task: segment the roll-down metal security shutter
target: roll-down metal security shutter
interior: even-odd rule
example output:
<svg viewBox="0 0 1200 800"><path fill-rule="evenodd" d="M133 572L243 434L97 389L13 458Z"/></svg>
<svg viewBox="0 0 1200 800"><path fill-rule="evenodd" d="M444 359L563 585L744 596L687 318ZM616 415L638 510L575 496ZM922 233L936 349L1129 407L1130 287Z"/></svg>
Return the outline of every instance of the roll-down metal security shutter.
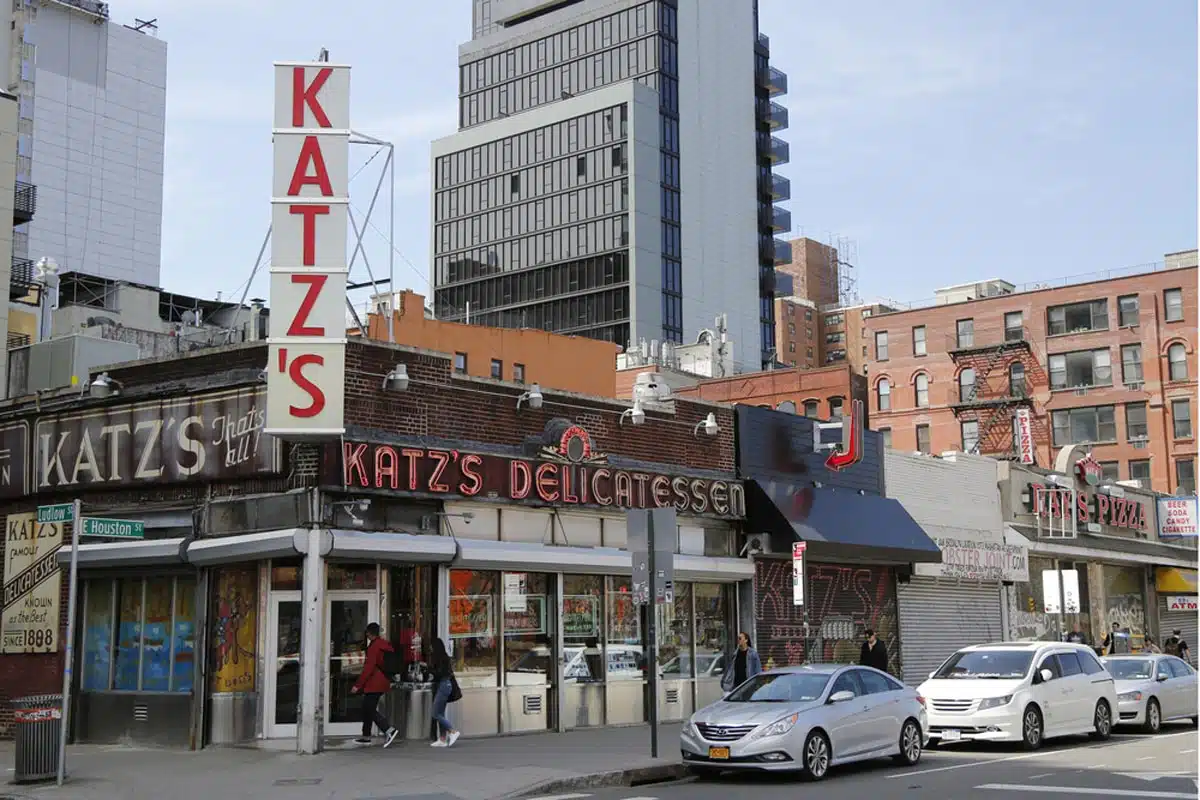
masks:
<svg viewBox="0 0 1200 800"><path fill-rule="evenodd" d="M1169 610L1167 602L1168 595L1160 595L1158 599L1159 605L1160 631L1160 644L1172 635L1172 631L1177 628L1182 631L1182 636L1190 648L1190 660L1194 667L1197 662L1197 641L1200 637L1200 615L1195 611L1180 610L1174 611Z"/></svg>
<svg viewBox="0 0 1200 800"><path fill-rule="evenodd" d="M909 583L900 583L897 587L904 682L912 686L918 686L955 651L969 645L1001 641L1003 637L1000 584L995 582L962 581L913 576Z"/></svg>

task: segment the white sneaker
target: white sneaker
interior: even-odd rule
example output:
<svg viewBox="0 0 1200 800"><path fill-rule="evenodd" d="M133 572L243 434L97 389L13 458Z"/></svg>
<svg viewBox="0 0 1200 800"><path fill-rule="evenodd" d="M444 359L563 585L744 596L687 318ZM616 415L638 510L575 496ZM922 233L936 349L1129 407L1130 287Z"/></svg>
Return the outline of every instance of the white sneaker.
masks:
<svg viewBox="0 0 1200 800"><path fill-rule="evenodd" d="M397 737L399 733L398 729L393 728L385 735L385 740L383 744L383 748L387 748L394 742Z"/></svg>
<svg viewBox="0 0 1200 800"><path fill-rule="evenodd" d="M457 731L451 731L448 735L446 746L448 747L453 745L458 739L461 734Z"/></svg>
<svg viewBox="0 0 1200 800"><path fill-rule="evenodd" d="M446 741L439 738L431 743L430 747L449 747Z"/></svg>

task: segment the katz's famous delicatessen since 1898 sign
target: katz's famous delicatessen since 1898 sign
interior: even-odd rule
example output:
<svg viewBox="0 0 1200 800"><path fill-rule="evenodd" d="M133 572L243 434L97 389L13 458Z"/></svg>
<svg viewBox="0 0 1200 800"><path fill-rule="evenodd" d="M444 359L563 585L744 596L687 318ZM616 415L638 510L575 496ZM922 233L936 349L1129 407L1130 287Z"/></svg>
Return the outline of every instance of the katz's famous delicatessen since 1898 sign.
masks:
<svg viewBox="0 0 1200 800"><path fill-rule="evenodd" d="M55 556L63 542L63 523L38 523L36 512L8 514L6 522L3 612L0 621L0 652L7 654L57 652L58 639L61 573Z"/></svg>

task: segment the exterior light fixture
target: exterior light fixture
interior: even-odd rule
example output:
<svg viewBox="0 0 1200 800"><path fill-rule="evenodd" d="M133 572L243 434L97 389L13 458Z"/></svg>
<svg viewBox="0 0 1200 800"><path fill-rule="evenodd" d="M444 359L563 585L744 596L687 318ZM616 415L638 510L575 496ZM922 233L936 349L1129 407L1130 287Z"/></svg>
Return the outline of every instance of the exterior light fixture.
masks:
<svg viewBox="0 0 1200 800"><path fill-rule="evenodd" d="M640 399L635 399L632 408L624 411L619 418L619 424L624 425L625 419L628 417L633 425L640 425L644 424L646 418L645 413L642 407Z"/></svg>
<svg viewBox="0 0 1200 800"><path fill-rule="evenodd" d="M521 394L517 400L517 407L519 410L523 402L527 402L530 408L536 410L542 408L543 402L543 396L538 383L533 383L528 391Z"/></svg>
<svg viewBox="0 0 1200 800"><path fill-rule="evenodd" d="M694 428L693 435L698 437L701 430L709 437L714 437L719 434L720 429L715 417L715 413L710 412L705 419L697 423Z"/></svg>
<svg viewBox="0 0 1200 800"><path fill-rule="evenodd" d="M100 399L108 398L120 394L120 383L109 377L107 372L100 374L90 385L90 394L93 398Z"/></svg>
<svg viewBox="0 0 1200 800"><path fill-rule="evenodd" d="M408 374L406 364L400 363L395 366L384 378L382 384L382 389L397 392L404 392L408 389L410 380Z"/></svg>

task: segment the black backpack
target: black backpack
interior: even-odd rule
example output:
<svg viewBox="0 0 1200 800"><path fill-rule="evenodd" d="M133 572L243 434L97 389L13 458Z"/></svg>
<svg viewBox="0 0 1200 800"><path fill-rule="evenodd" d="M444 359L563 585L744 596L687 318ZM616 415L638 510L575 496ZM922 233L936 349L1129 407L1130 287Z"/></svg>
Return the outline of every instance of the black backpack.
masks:
<svg viewBox="0 0 1200 800"><path fill-rule="evenodd" d="M381 655L381 664L380 668L383 673L391 679L394 679L403 672L403 664L400 652L394 650L384 650Z"/></svg>

